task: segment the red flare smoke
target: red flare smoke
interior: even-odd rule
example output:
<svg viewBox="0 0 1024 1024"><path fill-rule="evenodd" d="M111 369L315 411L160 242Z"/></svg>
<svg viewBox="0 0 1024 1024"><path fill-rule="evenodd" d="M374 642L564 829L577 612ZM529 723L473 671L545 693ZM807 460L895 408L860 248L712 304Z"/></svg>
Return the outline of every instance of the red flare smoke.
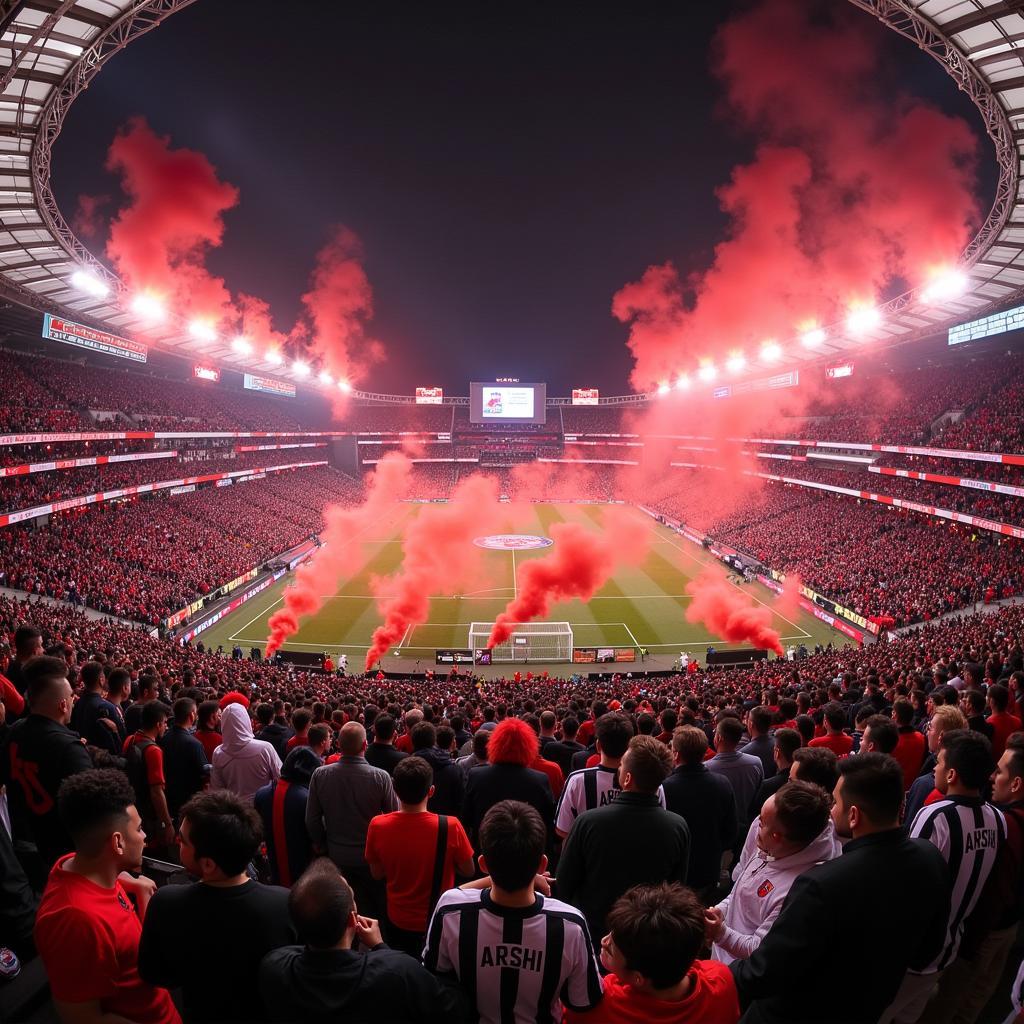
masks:
<svg viewBox="0 0 1024 1024"><path fill-rule="evenodd" d="M238 189L218 179L215 168L202 153L186 149L172 149L169 137L156 135L143 118L133 118L118 132L108 152L107 169L120 175L122 187L129 200L112 221L106 252L125 281L135 290L151 292L181 313L195 313L217 320L230 315L230 296L223 280L210 274L203 263L207 249L221 245L224 229L223 214L238 203Z"/></svg>
<svg viewBox="0 0 1024 1024"><path fill-rule="evenodd" d="M473 546L473 538L496 530L502 514L498 499L498 484L495 478L474 475L460 482L446 504L425 506L416 518L411 520L404 531L402 568L397 576L378 582L384 623L374 631L365 664L367 671L402 637L410 626L426 622L429 616L430 596L442 587L449 592L457 590L469 579L477 577L483 551Z"/></svg>
<svg viewBox="0 0 1024 1024"><path fill-rule="evenodd" d="M552 524L550 532L555 545L547 556L519 563L517 577L518 594L497 618L488 641L489 648L509 640L516 624L546 617L554 604L574 598L589 601L600 587L608 580L618 565L637 564L645 557L651 538L650 528L633 514L615 506L604 509L602 531L596 532L574 522Z"/></svg>
<svg viewBox="0 0 1024 1024"><path fill-rule="evenodd" d="M779 632L772 627L772 613L768 607L754 605L751 598L731 584L717 572L709 571L686 584L685 591L693 597L685 613L686 620L692 623L701 622L715 635L725 642L749 642L759 649L769 649L782 656L784 652Z"/></svg>
<svg viewBox="0 0 1024 1024"><path fill-rule="evenodd" d="M397 503L408 491L412 466L404 455L393 452L384 456L369 477L365 503L357 508L330 505L325 512L325 528L321 534L322 546L297 570L294 582L287 587L283 596L284 606L270 617L268 638L265 656L270 658L289 637L298 631L300 617L307 616L319 610L327 599L335 593L342 578L354 570L363 556L359 541L360 537L377 526L387 531L387 519L394 511Z"/></svg>

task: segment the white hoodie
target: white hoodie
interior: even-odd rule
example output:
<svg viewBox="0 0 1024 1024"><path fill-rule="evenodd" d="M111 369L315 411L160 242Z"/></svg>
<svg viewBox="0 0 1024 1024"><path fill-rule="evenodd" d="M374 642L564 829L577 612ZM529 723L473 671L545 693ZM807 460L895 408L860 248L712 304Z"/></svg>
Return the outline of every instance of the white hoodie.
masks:
<svg viewBox="0 0 1024 1024"><path fill-rule="evenodd" d="M222 743L214 750L212 762L211 787L231 790L244 799L251 801L256 791L263 786L279 779L282 761L270 743L254 738L251 722L247 712L240 704L234 703L223 709L221 723Z"/></svg>
<svg viewBox="0 0 1024 1024"><path fill-rule="evenodd" d="M729 895L716 906L724 915L725 930L721 939L712 946L712 958L727 964L736 959L746 959L752 954L777 918L792 885L798 876L816 864L833 859L842 853L831 819L821 834L803 849L780 859L770 858L758 848L756 840L760 819L756 817L749 829L740 860L732 873L734 886Z"/></svg>

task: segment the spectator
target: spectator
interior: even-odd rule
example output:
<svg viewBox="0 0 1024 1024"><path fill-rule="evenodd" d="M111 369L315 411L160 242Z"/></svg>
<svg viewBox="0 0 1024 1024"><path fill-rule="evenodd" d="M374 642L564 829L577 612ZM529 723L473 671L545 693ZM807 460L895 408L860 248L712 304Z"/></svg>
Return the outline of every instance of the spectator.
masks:
<svg viewBox="0 0 1024 1024"><path fill-rule="evenodd" d="M259 974L259 989L271 1022L309 1021L313 1024L329 1024L341 1020L378 1020L404 1024L447 1024L464 1018L461 992L440 983L413 959L384 945L378 922L359 915L351 887L327 857L314 861L293 887L288 898L289 917L305 946L291 945L273 950L264 957ZM363 950L353 949L357 941Z"/></svg>
<svg viewBox="0 0 1024 1024"><path fill-rule="evenodd" d="M929 722L926 733L929 755L925 760L920 775L914 781L907 795L905 811L905 821L912 822L917 813L922 807L941 799L941 794L934 786L934 771L942 737L945 732L967 728L966 718L958 708L946 704L936 708Z"/></svg>
<svg viewBox="0 0 1024 1024"><path fill-rule="evenodd" d="M28 680L25 675L25 669L30 659L43 654L42 634L38 628L33 625L26 623L17 627L14 633L14 657L8 662L4 674L8 680L23 697L27 697Z"/></svg>
<svg viewBox="0 0 1024 1024"><path fill-rule="evenodd" d="M764 780L771 778L777 770L773 755L774 742L770 734L774 714L764 707L758 706L750 710L747 715L747 730L751 740L739 748L740 752L757 757L761 760Z"/></svg>
<svg viewBox="0 0 1024 1024"><path fill-rule="evenodd" d="M992 870L1006 835L1004 814L983 800L982 793L992 772L992 748L985 737L965 729L946 731L942 736L935 771L935 785L944 798L919 811L910 826L909 835L927 840L937 848L949 868L950 913L942 950L927 965L910 968L895 998L881 1019L886 1023L911 1024L919 1020L944 971L956 956L964 930Z"/></svg>
<svg viewBox="0 0 1024 1024"><path fill-rule="evenodd" d="M747 1020L753 1024L791 1024L820 1021L823 1016L838 1024L877 1020L895 995L908 966L926 966L942 946L949 913L946 866L937 851L924 841L907 838L898 821L903 797L901 768L891 757L878 754L861 754L839 761L840 779L836 787L832 816L838 836L849 838L842 856L806 870L793 884L787 900L774 925L750 957L730 964ZM832 968L835 963L859 962L865 948L872 948L872 971L860 973L857 983L837 992ZM886 907L887 925L882 929L864 907Z"/></svg>
<svg viewBox="0 0 1024 1024"><path fill-rule="evenodd" d="M488 764L471 769L466 787L463 820L471 839L477 840L480 826L487 811L496 804L506 799L527 803L535 809L550 830L554 814L554 802L547 776L529 766L537 759L538 738L526 723L514 718L506 718L492 730L488 744Z"/></svg>
<svg viewBox="0 0 1024 1024"><path fill-rule="evenodd" d="M368 746L365 757L368 763L373 766L384 770L393 775L395 767L404 757L408 756L395 748L394 741L396 726L394 718L389 715L385 714L377 716L374 722L373 742Z"/></svg>
<svg viewBox="0 0 1024 1024"><path fill-rule="evenodd" d="M306 708L299 708L293 712L291 723L293 734L286 742L286 750L290 752L298 746L308 745L308 730L312 721L312 712Z"/></svg>
<svg viewBox="0 0 1024 1024"><path fill-rule="evenodd" d="M731 848L736 839L737 823L734 794L726 779L709 771L704 762L707 743L705 732L694 726L681 726L676 728L672 738L673 772L666 778L663 787L667 809L685 820L689 828L691 842L689 860L688 883L701 897L710 899L720 880L723 853Z"/></svg>
<svg viewBox="0 0 1024 1024"><path fill-rule="evenodd" d="M473 1001L481 1024L496 1024L507 1021L524 1024L546 1018L559 1020L563 1003L572 1010L585 1011L597 1005L602 995L602 984L587 925L582 915L573 907L537 891L538 882L545 889L548 883L538 876L546 870L547 825L534 808L519 801L503 800L490 808L480 825L480 867L488 876L443 894L430 922L423 964L435 973L453 977ZM516 958L509 958L508 930L516 934Z"/></svg>
<svg viewBox="0 0 1024 1024"><path fill-rule="evenodd" d="M834 752L839 759L848 756L853 748L853 740L844 731L847 719L846 711L841 704L831 703L824 710L825 723L828 731L825 736L810 740L808 745L812 747L826 747Z"/></svg>
<svg viewBox="0 0 1024 1024"><path fill-rule="evenodd" d="M997 760L1001 757L1005 749L1007 739L1010 734L1021 729L1021 719L1008 713L1009 692L1006 686L997 683L989 688L988 695L988 702L991 714L986 721L993 728L992 745L993 757Z"/></svg>
<svg viewBox="0 0 1024 1024"><path fill-rule="evenodd" d="M456 759L456 765L462 772L467 782L471 769L488 763L487 750L491 733L490 731L479 730L472 737L470 753Z"/></svg>
<svg viewBox="0 0 1024 1024"><path fill-rule="evenodd" d="M221 709L216 701L208 700L201 703L198 708L198 722L195 737L202 743L208 759L212 765L215 750L224 742L220 731L222 716Z"/></svg>
<svg viewBox="0 0 1024 1024"><path fill-rule="evenodd" d="M168 805L163 750L159 742L165 734L167 728L168 708L158 701L149 701L143 707L139 730L127 739L125 749L126 769L136 795L135 803L143 822L143 828L147 835L147 847L152 855L165 858L173 846L175 839L173 818Z"/></svg>
<svg viewBox="0 0 1024 1024"><path fill-rule="evenodd" d="M830 824L831 796L814 783L791 781L766 800L757 822L750 825L754 842L747 845L732 874L734 885L728 896L706 912L707 936L713 943L712 958L727 964L736 959L748 959L773 925L797 877L809 868L839 856L841 850Z"/></svg>
<svg viewBox="0 0 1024 1024"><path fill-rule="evenodd" d="M211 786L216 789L225 788L250 801L259 788L276 780L280 776L281 761L273 747L268 743L255 739L248 713L240 704L232 703L222 710L223 742L215 749L212 761Z"/></svg>
<svg viewBox="0 0 1024 1024"><path fill-rule="evenodd" d="M571 772L571 762L574 755L585 750L584 746L575 740L579 730L579 722L574 716L570 715L563 719L561 729L563 738L547 744L544 750L544 756L558 765L564 775L567 779Z"/></svg>
<svg viewBox="0 0 1024 1024"><path fill-rule="evenodd" d="M310 782L313 772L323 764L322 760L310 747L299 747L288 754L282 767L280 779L259 789L254 797L254 805L261 818L272 884L288 887L303 873L313 859L313 848L305 822Z"/></svg>
<svg viewBox="0 0 1024 1024"><path fill-rule="evenodd" d="M814 783L829 792L833 791L839 778L838 758L831 749L802 747L795 751L790 776L791 781L797 780Z"/></svg>
<svg viewBox="0 0 1024 1024"><path fill-rule="evenodd" d="M193 734L198 715L196 702L188 697L180 697L173 705L174 722L159 741L162 752L167 780L166 794L168 809L173 821L177 821L182 806L209 784L211 767L203 747Z"/></svg>
<svg viewBox="0 0 1024 1024"><path fill-rule="evenodd" d="M715 746L717 753L706 763L709 770L724 777L732 789L737 809L737 819L744 831L748 823L747 811L763 779L763 771L760 758L738 752L737 747L742 737L742 727L737 719L724 716L715 729Z"/></svg>
<svg viewBox="0 0 1024 1024"><path fill-rule="evenodd" d="M72 848L71 838L58 813L58 793L62 782L72 775L90 769L93 763L78 736L68 728L73 702L73 696L66 663L58 658L39 656L25 661L19 677L24 687L30 713L11 727L0 750L0 781L6 788L10 804L14 837L34 841L45 869L49 869L59 856Z"/></svg>
<svg viewBox="0 0 1024 1024"><path fill-rule="evenodd" d="M129 735L136 733L141 727L142 711L147 703L159 700L160 694L160 680L155 674L144 674L139 679L138 687L139 691L138 699L128 706L125 712L125 720L126 730Z"/></svg>
<svg viewBox="0 0 1024 1024"><path fill-rule="evenodd" d="M748 813L752 820L758 816L764 803L769 796L777 792L790 778L794 756L801 747L803 739L795 729L780 729L775 732L774 741L773 756L776 767L776 773L765 779L759 787L751 803Z"/></svg>
<svg viewBox="0 0 1024 1024"><path fill-rule="evenodd" d="M293 733L283 715L277 711L274 705L264 703L256 706L257 718L261 725L258 734L258 739L271 744L283 762L287 757L288 751L287 744Z"/></svg>
<svg viewBox="0 0 1024 1024"><path fill-rule="evenodd" d="M374 879L386 881L388 942L390 946L419 958L425 945L427 923L441 893L454 885L455 874L470 878L474 871L473 849L458 818L432 813L428 809L433 789L433 773L429 763L416 754L395 765L394 788L400 803L399 811L378 816L370 822L366 842L365 858ZM420 729L429 723L421 723L415 728Z"/></svg>
<svg viewBox="0 0 1024 1024"><path fill-rule="evenodd" d="M432 723L423 721L417 724L412 730L411 737L413 752L431 767L433 775L433 792L428 805L431 813L449 815L457 817L461 811L464 787L463 775L452 759L450 753L437 749L437 731Z"/></svg>
<svg viewBox="0 0 1024 1024"><path fill-rule="evenodd" d="M145 837L130 786L120 770L89 770L77 773L61 786L58 804L63 827L72 838L75 852L62 856L52 870L40 904L35 929L35 942L45 967L57 1013L64 1024L76 1024L90 1020L129 1020L143 1024L180 1024L180 1018L168 992L145 981L137 968L142 923L155 887L153 881L128 874L141 871ZM129 901L129 894L138 900L135 908Z"/></svg>
<svg viewBox="0 0 1024 1024"><path fill-rule="evenodd" d="M305 823L316 854L327 853L352 886L358 904L378 919L383 916L383 894L379 885L371 876L364 854L369 823L373 817L400 809L391 778L386 771L369 765L365 759L366 737L364 727L354 721L344 725L340 734L341 758L339 762L318 768L311 777Z"/></svg>
<svg viewBox="0 0 1024 1024"><path fill-rule="evenodd" d="M181 864L198 881L190 885L167 885L158 890L150 901L139 950L139 973L145 981L168 988L181 988L185 1022L249 1022L267 1018L256 986L247 982L255 977L264 954L295 940L295 933L287 916L287 890L253 881L247 870L261 843L260 819L249 801L225 790L213 790L196 796L183 807L180 834ZM212 925L221 923L228 926L228 932Z"/></svg>
<svg viewBox="0 0 1024 1024"><path fill-rule="evenodd" d="M621 793L609 805L581 813L574 823L563 849L558 870L559 891L566 901L581 908L593 935L603 933L606 917L613 903L633 885L687 881L691 841L689 825L678 815L659 807L658 790L673 768L671 755L661 742L650 736L639 736L632 739L619 767Z"/></svg>
<svg viewBox="0 0 1024 1024"><path fill-rule="evenodd" d="M696 960L704 941L703 908L692 892L676 883L634 887L616 901L608 916L608 930L601 943L601 962L609 973L605 978L603 999L597 1008L582 1014L569 1009L565 1017L566 1024L581 1024L592 1021L604 1024L631 1024L642 1020L667 1024L736 1024L740 1011L735 985L727 968L719 962Z"/></svg>
<svg viewBox="0 0 1024 1024"><path fill-rule="evenodd" d="M964 695L961 702L961 708L967 719L967 727L985 736L991 743L994 738L994 728L986 721L985 714L987 702L986 696L982 691L975 689L970 689Z"/></svg>
<svg viewBox="0 0 1024 1024"><path fill-rule="evenodd" d="M90 661L81 667L79 676L84 688L72 710L70 728L81 736L90 745L114 755L120 754L122 747L118 742L119 735L116 725L117 711L104 697L105 682L102 663Z"/></svg>
<svg viewBox="0 0 1024 1024"><path fill-rule="evenodd" d="M898 730L898 741L891 754L901 766L904 774L904 789L909 790L920 770L924 760L926 749L925 737L913 726L913 707L909 700L901 699L895 701L893 707L893 718Z"/></svg>

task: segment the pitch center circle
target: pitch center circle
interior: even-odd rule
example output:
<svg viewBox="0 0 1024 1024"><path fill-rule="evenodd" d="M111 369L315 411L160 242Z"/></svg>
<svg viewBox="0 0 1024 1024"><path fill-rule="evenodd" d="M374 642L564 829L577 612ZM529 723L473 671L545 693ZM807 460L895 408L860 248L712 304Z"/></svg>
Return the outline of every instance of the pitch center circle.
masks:
<svg viewBox="0 0 1024 1024"><path fill-rule="evenodd" d="M498 535L491 535L475 538L473 543L478 547L496 550L530 550L550 547L554 543L552 539L544 536L521 534L502 534Z"/></svg>

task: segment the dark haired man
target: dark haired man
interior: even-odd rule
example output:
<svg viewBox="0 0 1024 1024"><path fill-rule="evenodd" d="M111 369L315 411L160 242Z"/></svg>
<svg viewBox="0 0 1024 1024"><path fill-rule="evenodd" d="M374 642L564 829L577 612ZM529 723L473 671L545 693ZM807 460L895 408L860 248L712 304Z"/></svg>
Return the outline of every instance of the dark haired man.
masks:
<svg viewBox="0 0 1024 1024"><path fill-rule="evenodd" d="M761 810L759 818L751 827L756 837L755 842L746 846L733 874L734 886L726 898L706 912L708 939L713 942L712 957L727 964L736 959L748 958L758 946L778 916L796 878L809 867L832 859L842 852L830 824L831 795L813 783L792 780L767 799Z"/></svg>
<svg viewBox="0 0 1024 1024"><path fill-rule="evenodd" d="M559 1020L563 1002L572 1009L587 1010L599 1003L603 988L584 916L573 907L538 892L536 886L548 886L538 875L546 870L547 829L538 811L526 804L511 800L498 802L484 815L479 832L481 850L480 867L488 876L442 895L429 925L424 965L438 974L452 976L472 998L481 1024L529 1024L541 1019Z"/></svg>
<svg viewBox="0 0 1024 1024"><path fill-rule="evenodd" d="M762 762L763 778L766 780L774 775L777 771L773 756L774 742L770 734L773 721L773 713L763 706L756 706L747 713L747 731L751 740L739 748L740 752L758 757Z"/></svg>
<svg viewBox="0 0 1024 1024"><path fill-rule="evenodd" d="M864 753L874 752L889 755L893 754L899 742L899 735L898 728L893 720L889 716L882 714L872 715L866 722L859 750Z"/></svg>
<svg viewBox="0 0 1024 1024"><path fill-rule="evenodd" d="M913 726L914 709L912 703L904 697L894 701L892 717L898 731L898 741L891 755L901 764L904 774L904 789L908 791L921 770L927 749L924 735Z"/></svg>
<svg viewBox="0 0 1024 1024"><path fill-rule="evenodd" d="M414 754L427 762L433 773L433 792L428 805L431 813L458 816L461 810L464 793L464 777L462 772L455 764L449 752L437 748L437 730L432 723L424 721L417 724L412 730L410 736Z"/></svg>
<svg viewBox="0 0 1024 1024"><path fill-rule="evenodd" d="M305 946L292 945L273 950L264 957L259 974L259 987L271 1022L303 1021L320 1024L345 1020L362 1021L376 1020L405 1024L446 1024L464 1019L468 1001L459 988L443 985L414 959L383 944L378 922L359 915L351 888L328 857L314 861L291 889L288 901L289 916Z"/></svg>
<svg viewBox="0 0 1024 1024"><path fill-rule="evenodd" d="M39 629L30 624L22 624L15 629L14 636L14 655L8 663L4 675L23 697L27 696L28 680L23 673L28 661L43 654L43 646L42 635Z"/></svg>
<svg viewBox="0 0 1024 1024"><path fill-rule="evenodd" d="M72 850L71 839L59 818L57 797L62 782L72 775L92 768L91 758L79 737L67 727L72 710L73 696L66 663L60 659L40 655L23 664L21 679L26 689L29 714L11 726L0 749L0 783L7 786L14 838L34 840L45 868L49 868L59 855Z"/></svg>
<svg viewBox="0 0 1024 1024"><path fill-rule="evenodd" d="M558 887L563 899L583 910L592 934L602 934L607 913L617 898L633 885L687 881L691 839L686 820L658 805L657 793L673 766L667 747L652 736L636 736L630 742L619 769L621 791L612 803L581 814L576 820L564 846L558 869Z"/></svg>
<svg viewBox="0 0 1024 1024"><path fill-rule="evenodd" d="M153 896L145 921L139 955L139 971L145 980L171 988L181 987L186 1022L264 1021L265 1013L256 987L249 982L256 977L261 960L267 952L296 940L287 912L287 890L253 881L246 870L261 844L262 832L259 817L251 804L225 789L198 794L183 807L179 834L182 865L198 881L191 885L166 885ZM222 921L227 928L207 926Z"/></svg>
<svg viewBox="0 0 1024 1024"><path fill-rule="evenodd" d="M396 749L394 745L394 740L396 729L395 719L391 715L383 714L376 717L374 721L373 736L373 742L369 744L365 753L366 760L371 766L382 769L392 774L397 764L408 755Z"/></svg>
<svg viewBox="0 0 1024 1024"><path fill-rule="evenodd" d="M212 764L213 754L223 741L220 727L222 716L222 710L216 700L205 700L200 703L197 710L198 718L195 736L203 746L208 758Z"/></svg>
<svg viewBox="0 0 1024 1024"><path fill-rule="evenodd" d="M743 730L738 718L724 717L717 724L714 735L716 754L707 761L708 770L727 779L733 791L738 819L744 834L748 824L747 811L755 794L763 780L764 774L760 758L739 752L737 748L742 738Z"/></svg>
<svg viewBox="0 0 1024 1024"><path fill-rule="evenodd" d="M576 739L579 729L579 722L574 716L570 715L563 719L561 726L562 739L548 743L544 749L544 756L559 766L566 778L571 774L571 762L574 755L586 749Z"/></svg>
<svg viewBox="0 0 1024 1024"><path fill-rule="evenodd" d="M704 941L703 906L692 891L675 883L634 887L616 901L608 915L608 931L601 943L601 962L610 973L604 978L604 993L601 1005L583 1014L569 1009L564 1019L567 1024L636 1024L640 1022L659 1022L663 1024L736 1024L740 1011L735 985L727 968L717 962L696 960Z"/></svg>
<svg viewBox="0 0 1024 1024"><path fill-rule="evenodd" d="M839 762L840 779L835 788L832 816L838 836L850 838L842 855L806 871L795 880L777 921L750 957L730 964L749 1024L809 1024L827 1019L834 1024L857 1024L878 1019L897 991L908 966L921 967L929 963L941 948L949 916L947 868L940 854L926 841L908 838L898 823L903 796L902 772L897 762L886 755L870 753L848 757ZM859 973L857 983L836 991L834 964L860 962L865 949L872 949L872 971ZM886 907L886 927L880 928L875 916L864 911L870 907Z"/></svg>
<svg viewBox="0 0 1024 1024"><path fill-rule="evenodd" d="M796 752L802 748L802 737L797 730L781 728L775 731L774 740L773 755L776 771L773 775L762 782L754 796L748 809L748 814L751 819L756 818L768 797L778 791L790 778ZM834 782L829 791L835 787Z"/></svg>
<svg viewBox="0 0 1024 1024"><path fill-rule="evenodd" d="M854 743L853 739L844 732L847 721L847 711L840 703L829 703L824 710L824 717L827 731L825 735L811 740L809 746L813 748L824 747L833 751L839 759L849 755L853 749Z"/></svg>
<svg viewBox="0 0 1024 1024"><path fill-rule="evenodd" d="M839 778L839 760L831 749L823 748L801 747L794 752L790 779L814 783L829 792L833 791Z"/></svg>
<svg viewBox="0 0 1024 1024"><path fill-rule="evenodd" d="M208 784L211 768L203 746L192 734L197 722L197 706L195 701L188 697L179 697L173 705L173 723L159 741L163 756L167 786L166 793L168 809L173 820L177 820L181 807Z"/></svg>
<svg viewBox="0 0 1024 1024"><path fill-rule="evenodd" d="M70 727L91 745L114 755L120 755L121 749L116 721L118 714L116 708L105 699L104 692L106 684L102 664L94 660L82 665L79 673L84 691L76 702L71 714Z"/></svg>
<svg viewBox="0 0 1024 1024"><path fill-rule="evenodd" d="M141 922L155 885L149 880L128 875L141 869L145 838L131 787L120 770L108 769L82 771L63 783L58 800L61 819L74 844L74 853L61 857L52 870L40 904L35 929L35 942L46 970L56 1010L64 1024L79 1024L86 1021L129 1020L143 1024L179 1024L180 1019L168 992L143 980L137 967ZM129 894L136 896L138 913L129 900Z"/></svg>
<svg viewBox="0 0 1024 1024"><path fill-rule="evenodd" d="M143 674L138 681L138 698L128 706L125 712L125 718L126 730L129 735L133 734L141 728L142 711L147 703L159 700L160 692L160 681L158 676L154 674Z"/></svg>
<svg viewBox="0 0 1024 1024"><path fill-rule="evenodd" d="M920 1019L944 971L955 960L964 931L991 873L1006 835L1006 825L1003 813L985 801L982 795L992 771L992 746L985 737L968 729L957 729L942 734L934 775L935 787L944 798L921 809L910 826L909 835L927 840L939 851L949 868L950 913L943 948L928 965L909 969L898 994L882 1019L885 1023L912 1024Z"/></svg>
<svg viewBox="0 0 1024 1024"><path fill-rule="evenodd" d="M136 805L143 820L143 827L147 834L147 845L154 856L166 856L173 846L175 838L174 824L167 801L163 751L159 742L166 732L169 709L159 701L148 701L142 708L139 728L125 743L126 771L136 793Z"/></svg>
<svg viewBox="0 0 1024 1024"><path fill-rule="evenodd" d="M473 848L458 818L431 813L428 809L434 790L432 769L429 763L417 755L411 755L395 766L393 780L395 793L401 804L399 811L377 816L370 821L366 843L365 858L374 879L386 881L388 941L391 946L419 959L424 946L428 919L441 893L453 887L456 873L469 878L474 872Z"/></svg>

